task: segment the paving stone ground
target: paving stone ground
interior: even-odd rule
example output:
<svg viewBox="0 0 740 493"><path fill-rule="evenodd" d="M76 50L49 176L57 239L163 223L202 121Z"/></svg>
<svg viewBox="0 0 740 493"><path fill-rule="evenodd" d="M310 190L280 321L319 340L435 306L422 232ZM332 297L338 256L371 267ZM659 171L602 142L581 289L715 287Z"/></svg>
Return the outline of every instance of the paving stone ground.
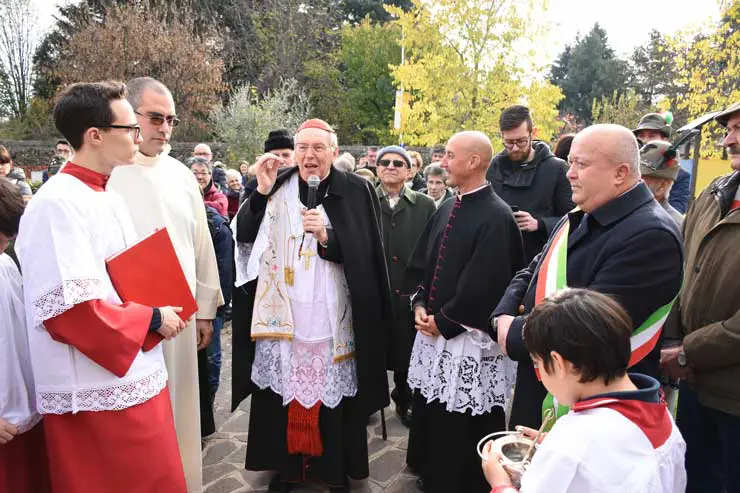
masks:
<svg viewBox="0 0 740 493"><path fill-rule="evenodd" d="M221 381L215 404L217 432L206 439L203 454L203 477L205 493L229 493L266 492L271 477L270 473L245 471L244 464L246 449L250 399L245 400L234 413L230 413L232 367L231 362L232 350L231 327L229 323L221 333L223 354ZM388 434L387 442L381 439L380 413L372 417L368 427L368 443L370 459L370 478L363 481L353 481L351 485L353 493L421 493L415 483L415 477L406 469L405 458L409 432L400 422L390 406L385 412ZM314 486L297 488L295 493L314 493L326 490Z"/></svg>

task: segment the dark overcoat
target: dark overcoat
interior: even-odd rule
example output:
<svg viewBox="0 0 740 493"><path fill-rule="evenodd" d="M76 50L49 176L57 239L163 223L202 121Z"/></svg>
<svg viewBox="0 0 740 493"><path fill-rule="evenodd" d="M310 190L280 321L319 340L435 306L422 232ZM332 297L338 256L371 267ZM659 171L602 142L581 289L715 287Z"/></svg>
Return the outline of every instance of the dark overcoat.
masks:
<svg viewBox="0 0 740 493"><path fill-rule="evenodd" d="M405 271L417 241L424 230L429 219L434 213L436 209L433 199L404 187L396 207L391 209L386 193L379 186L378 191L382 216L383 242L388 267L395 318L395 322L391 331L389 365L390 370L407 370L416 332L414 326L413 313L410 306L410 295L402 293L402 285Z"/></svg>
<svg viewBox="0 0 740 493"><path fill-rule="evenodd" d="M567 283L569 287L590 289L613 296L627 311L635 327L639 327L650 315L676 297L681 287L683 266L681 235L675 223L656 201L645 184L641 181L636 187L586 215L581 211L569 213L562 221L570 221L567 257ZM515 316L506 341L507 354L518 363L516 387L510 421L511 426L520 425L538 428L541 422L541 405L546 393L544 386L537 380L530 356L524 345L523 332L526 317L534 307L536 287L540 269L541 253L524 269L517 273L495 310L493 316L504 314ZM654 350L631 370L658 378L660 348L658 344ZM546 252L552 239L552 234L542 252Z"/></svg>

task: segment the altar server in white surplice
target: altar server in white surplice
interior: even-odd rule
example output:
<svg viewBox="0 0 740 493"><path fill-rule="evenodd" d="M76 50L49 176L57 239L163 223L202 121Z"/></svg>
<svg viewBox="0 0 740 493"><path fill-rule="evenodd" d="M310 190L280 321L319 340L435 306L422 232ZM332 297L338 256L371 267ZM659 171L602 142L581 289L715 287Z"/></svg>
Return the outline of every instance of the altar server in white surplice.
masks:
<svg viewBox="0 0 740 493"><path fill-rule="evenodd" d="M139 241L121 197L105 188L113 167L132 164L140 137L134 113L125 96L125 86L117 82L72 84L60 96L53 112L56 127L75 149L74 162L69 162L40 189L23 214L16 246L23 276L27 332L38 410L43 414L53 493L130 493L185 492L185 482L175 434L161 340L177 336L185 326L173 308L146 306L121 300L106 270L106 259Z"/></svg>
<svg viewBox="0 0 740 493"><path fill-rule="evenodd" d="M48 462L41 417L36 408L36 398L25 321L22 280L19 269L10 256L4 253L10 242L17 234L21 215L24 208L24 202L16 186L5 180L0 179L0 491L22 493L46 493L51 491L48 472Z"/></svg>

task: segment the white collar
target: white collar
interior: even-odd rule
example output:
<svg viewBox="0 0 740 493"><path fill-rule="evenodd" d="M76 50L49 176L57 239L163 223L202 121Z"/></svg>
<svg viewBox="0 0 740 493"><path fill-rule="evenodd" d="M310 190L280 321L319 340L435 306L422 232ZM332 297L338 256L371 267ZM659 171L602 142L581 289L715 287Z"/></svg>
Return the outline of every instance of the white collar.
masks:
<svg viewBox="0 0 740 493"><path fill-rule="evenodd" d="M485 183L475 189L462 194L461 195L458 191L457 196L459 198L461 198L467 195L469 195L477 192L489 186L489 183L486 181Z"/></svg>

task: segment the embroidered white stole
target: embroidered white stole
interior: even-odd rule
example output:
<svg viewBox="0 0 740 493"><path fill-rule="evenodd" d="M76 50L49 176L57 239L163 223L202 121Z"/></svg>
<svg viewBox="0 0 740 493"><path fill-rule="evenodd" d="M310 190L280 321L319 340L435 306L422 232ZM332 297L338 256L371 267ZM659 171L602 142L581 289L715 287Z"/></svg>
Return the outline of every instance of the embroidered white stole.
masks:
<svg viewBox="0 0 740 493"><path fill-rule="evenodd" d="M327 275L324 294L327 301L333 341L333 361L337 362L354 357L354 341L352 325L352 313L349 290L342 265L324 260L308 248L317 243L308 235L303 235L301 211L303 207L299 200L298 177L297 172L270 197L257 236L246 261L246 274L242 279L246 282L258 278L251 324L251 339L285 339L292 340L295 332L293 311L288 286L291 276L314 276L317 263L321 262ZM318 206L326 224L331 224L323 206ZM237 254L237 270L243 270L243 259Z"/></svg>

